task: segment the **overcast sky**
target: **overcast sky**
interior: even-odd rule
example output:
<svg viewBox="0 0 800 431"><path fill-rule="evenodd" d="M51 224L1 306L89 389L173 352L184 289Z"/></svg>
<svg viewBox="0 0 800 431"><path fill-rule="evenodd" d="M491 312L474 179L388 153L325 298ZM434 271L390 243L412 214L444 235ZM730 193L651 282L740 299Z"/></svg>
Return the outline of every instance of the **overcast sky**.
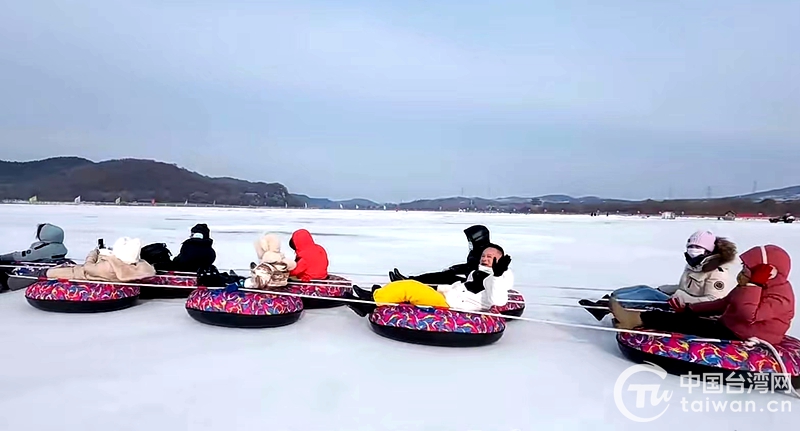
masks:
<svg viewBox="0 0 800 431"><path fill-rule="evenodd" d="M384 202L454 195L528 196L553 193L628 198L703 196L709 186L715 196L750 192L756 179L760 190L800 183L800 1L636 1L364 0L312 1L0 0L0 159L25 160L72 154L94 160L127 157L159 159L205 174L283 183L293 192L332 198L366 197Z"/></svg>

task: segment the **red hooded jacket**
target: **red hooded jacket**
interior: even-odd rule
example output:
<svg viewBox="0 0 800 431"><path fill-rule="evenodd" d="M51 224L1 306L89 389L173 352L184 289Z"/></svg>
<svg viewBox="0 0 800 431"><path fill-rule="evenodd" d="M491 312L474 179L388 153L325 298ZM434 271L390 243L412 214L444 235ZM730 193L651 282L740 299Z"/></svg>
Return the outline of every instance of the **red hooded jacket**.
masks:
<svg viewBox="0 0 800 431"><path fill-rule="evenodd" d="M295 250L297 266L294 270L290 271L289 275L307 283L312 280L322 280L328 277L327 269L329 264L327 254L323 247L315 243L310 233L306 229L301 229L294 232L289 245Z"/></svg>
<svg viewBox="0 0 800 431"><path fill-rule="evenodd" d="M791 259L786 251L776 245L767 245L752 248L740 256L746 272L750 272L750 282L746 285L737 286L727 297L714 301L689 305L690 310L699 314L722 314L719 321L743 340L754 336L773 344L781 343L786 334L794 317L795 307L793 288L788 279L791 268Z"/></svg>

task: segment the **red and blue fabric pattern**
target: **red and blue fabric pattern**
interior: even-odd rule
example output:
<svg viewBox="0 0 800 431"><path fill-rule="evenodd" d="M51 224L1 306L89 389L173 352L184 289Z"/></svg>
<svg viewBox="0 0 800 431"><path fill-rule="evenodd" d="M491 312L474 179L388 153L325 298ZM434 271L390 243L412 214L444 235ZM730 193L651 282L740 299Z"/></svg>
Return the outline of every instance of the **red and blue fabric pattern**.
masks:
<svg viewBox="0 0 800 431"><path fill-rule="evenodd" d="M202 311L255 316L266 316L292 313L304 310L301 298L292 296L238 291L228 292L223 289L215 289L199 288L190 295L186 303L186 308Z"/></svg>
<svg viewBox="0 0 800 431"><path fill-rule="evenodd" d="M370 317L370 321L377 325L423 331L480 334L498 333L505 330L505 322L503 318L474 313L460 312L442 308L420 307L404 304L393 306L378 306Z"/></svg>
<svg viewBox="0 0 800 431"><path fill-rule="evenodd" d="M781 367L771 351L765 347L760 345L749 347L740 341L724 341L720 343L704 341L691 341L693 336L678 334L674 334L670 337L629 333L619 333L616 338L621 345L634 349L646 354L654 355L726 370L759 373L782 373ZM787 335L782 342L774 346L782 358L788 374L795 376L800 376L800 340Z"/></svg>
<svg viewBox="0 0 800 431"><path fill-rule="evenodd" d="M68 301L73 302L77 301L88 302L110 301L136 297L140 295L140 288L135 286L119 285L108 283L82 282L69 282L57 280L43 280L31 284L26 290L25 296L29 299L44 301Z"/></svg>

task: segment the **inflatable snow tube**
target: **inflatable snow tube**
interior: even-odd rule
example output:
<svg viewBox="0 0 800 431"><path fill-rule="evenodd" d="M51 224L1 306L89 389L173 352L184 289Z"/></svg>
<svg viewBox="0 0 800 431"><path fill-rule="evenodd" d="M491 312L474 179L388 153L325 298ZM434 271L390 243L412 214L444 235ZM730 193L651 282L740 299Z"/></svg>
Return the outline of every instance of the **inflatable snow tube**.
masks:
<svg viewBox="0 0 800 431"><path fill-rule="evenodd" d="M58 280L41 280L29 285L24 293L29 304L36 308L44 311L68 313L89 313L106 312L120 310L134 306L141 291L138 287L127 285L115 285L110 283L82 282L70 282Z"/></svg>
<svg viewBox="0 0 800 431"><path fill-rule="evenodd" d="M331 274L325 280L316 280L306 283L290 280L286 288L287 292L324 298L342 298L352 287L352 282L344 277ZM343 302L330 299L318 299L303 297L302 300L304 309L311 309L330 308L344 305Z"/></svg>
<svg viewBox="0 0 800 431"><path fill-rule="evenodd" d="M740 341L711 342L707 341L690 341L703 338L675 333L670 337L629 333L619 333L616 338L621 351L627 358L640 363L646 361L656 364L669 373L677 375L694 374L724 374L726 383L731 379L747 386L767 375L767 380L773 380L769 375L782 373L781 367L771 350L762 345L747 347ZM800 388L800 340L787 335L782 342L773 346L781 356L787 372L791 376L791 384L796 388Z"/></svg>
<svg viewBox="0 0 800 431"><path fill-rule="evenodd" d="M513 289L509 291L509 301L504 307L492 307L491 312L515 317L521 317L525 309L525 300L521 293Z"/></svg>
<svg viewBox="0 0 800 431"><path fill-rule="evenodd" d="M461 312L442 308L422 307L404 304L389 306L378 306L369 318L373 331L382 336L395 340L417 344L450 347L474 347L492 344L501 338L505 329L505 319L481 314Z"/></svg>
<svg viewBox="0 0 800 431"><path fill-rule="evenodd" d="M192 276L177 276L170 274L165 275L159 275L139 281L138 283L150 285L141 288L140 299L165 299L188 298L194 290L189 287L197 287L196 277Z"/></svg>
<svg viewBox="0 0 800 431"><path fill-rule="evenodd" d="M303 310L303 303L300 298L292 296L238 291L228 292L223 289L209 289L202 287L193 291L188 298L185 306L190 316L201 323L218 326L240 328L268 328L288 325L298 321Z"/></svg>

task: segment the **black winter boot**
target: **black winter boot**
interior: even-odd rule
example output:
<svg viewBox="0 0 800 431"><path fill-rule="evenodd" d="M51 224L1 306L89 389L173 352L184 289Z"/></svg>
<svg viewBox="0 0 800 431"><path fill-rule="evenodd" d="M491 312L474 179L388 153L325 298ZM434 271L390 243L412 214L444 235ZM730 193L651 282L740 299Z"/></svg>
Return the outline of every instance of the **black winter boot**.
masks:
<svg viewBox="0 0 800 431"><path fill-rule="evenodd" d="M596 301L592 301L585 299L580 300L578 303L582 306L599 321L603 320L606 315L610 313L608 298L607 294L603 299Z"/></svg>
<svg viewBox="0 0 800 431"><path fill-rule="evenodd" d="M409 277L407 277L400 273L398 269L394 268L392 272L389 273L390 282L391 281L397 281L402 280L409 279Z"/></svg>
<svg viewBox="0 0 800 431"><path fill-rule="evenodd" d="M356 285L353 285L352 292L347 292L344 297L345 299L361 301L368 301L372 303L356 302L348 302L348 307L361 317L364 317L370 314L378 307L374 304L373 291L380 287L380 285L373 285L372 290L367 290Z"/></svg>

